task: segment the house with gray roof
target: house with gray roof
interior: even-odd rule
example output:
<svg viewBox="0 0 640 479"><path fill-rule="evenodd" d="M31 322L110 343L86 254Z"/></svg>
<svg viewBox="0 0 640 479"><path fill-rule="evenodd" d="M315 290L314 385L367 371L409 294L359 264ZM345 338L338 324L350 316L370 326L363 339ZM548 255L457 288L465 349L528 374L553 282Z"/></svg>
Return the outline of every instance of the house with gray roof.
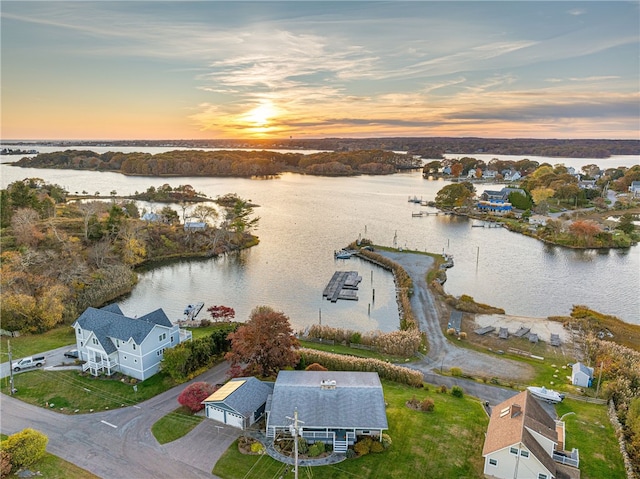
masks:
<svg viewBox="0 0 640 479"><path fill-rule="evenodd" d="M242 377L232 379L204 400L206 417L240 429L246 429L264 416L266 403L273 390L273 383L263 382L254 377Z"/></svg>
<svg viewBox="0 0 640 479"><path fill-rule="evenodd" d="M191 339L191 332L174 326L161 308L138 318L131 318L124 315L116 303L99 309L90 307L83 312L72 325L75 330L79 359L83 361L83 371L87 371L96 376L101 374L112 375L115 371L140 380L145 380L159 371L164 351L175 346L181 342Z"/></svg>
<svg viewBox="0 0 640 479"><path fill-rule="evenodd" d="M357 441L357 436L372 436L381 439L382 433L388 429L386 410L382 386L378 374L374 372L321 371L280 371L276 380L272 394L267 403L266 408L267 417L266 436L275 440L280 434L289 435L295 410L302 425L299 433L310 443L320 441L333 444L333 452L342 453Z"/></svg>
<svg viewBox="0 0 640 479"><path fill-rule="evenodd" d="M640 181L632 181L632 182L628 189L630 193L631 193L633 197L637 197L640 196Z"/></svg>

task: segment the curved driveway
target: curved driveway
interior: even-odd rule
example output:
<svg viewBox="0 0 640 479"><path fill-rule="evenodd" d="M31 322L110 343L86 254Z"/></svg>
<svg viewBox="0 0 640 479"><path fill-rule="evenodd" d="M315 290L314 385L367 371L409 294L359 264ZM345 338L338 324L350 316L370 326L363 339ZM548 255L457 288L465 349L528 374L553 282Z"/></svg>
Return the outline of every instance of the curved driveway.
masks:
<svg viewBox="0 0 640 479"><path fill-rule="evenodd" d="M151 427L157 420L178 407L177 397L187 384L183 384L138 405L110 411L72 416L63 414L28 404L6 395L1 396L1 428L3 433L12 434L30 426L49 436L48 451L105 479L133 478L137 479L176 478L216 478L210 472L220 456L240 434L239 430L227 426L221 427L213 421L204 420L183 439L164 445L158 444L151 432ZM228 364L222 363L194 380L215 383L224 382Z"/></svg>
<svg viewBox="0 0 640 479"><path fill-rule="evenodd" d="M413 281L414 289L411 304L415 316L422 331L426 333L429 343L429 351L425 358L420 363L412 363L411 367L417 368L426 373L432 373L433 369L457 367L461 368L463 372L476 376L495 376L522 381L533 376L533 369L527 364L481 353L465 348L457 347L446 338L441 327L433 297L426 283L426 274L433 264L433 258L427 255L401 252L377 251L377 253L390 259L404 268Z"/></svg>

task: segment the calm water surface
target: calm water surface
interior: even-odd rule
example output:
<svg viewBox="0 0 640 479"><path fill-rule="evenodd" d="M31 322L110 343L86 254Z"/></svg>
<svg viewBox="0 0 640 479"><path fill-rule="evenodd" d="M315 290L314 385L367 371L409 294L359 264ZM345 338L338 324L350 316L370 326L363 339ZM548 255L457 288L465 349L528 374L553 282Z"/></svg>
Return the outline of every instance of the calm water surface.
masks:
<svg viewBox="0 0 640 479"><path fill-rule="evenodd" d="M584 304L604 313L616 315L629 322L640 324L640 247L607 252L577 251L547 246L540 242L502 229L473 228L467 219L445 216L413 217L410 213L426 209L407 201L409 195L432 199L447 182L424 180L419 172L378 177L328 178L286 174L276 180L256 180L225 178L156 178L126 177L117 173L17 168L1 165L2 185L27 177L39 177L66 187L70 191L112 191L127 194L145 190L150 186L189 184L211 197L233 192L260 205L255 211L261 219L258 231L260 245L241 253L218 259L175 262L140 274L140 282L130 296L119 303L127 314L142 314L158 307L164 308L172 319L178 319L187 303L204 301L206 306L222 304L233 307L239 320L245 320L256 305L268 305L287 314L296 329L317 323L363 330L391 331L399 327L393 280L389 273L358 259L334 260L332 253L360 236L368 238L379 244L433 252L447 251L455 256L455 267L449 270L445 290L454 295L469 294L479 301L504 308L508 314L542 317L569 313L573 304ZM355 270L363 277L358 294L360 300L331 303L322 299L322 291L335 270ZM552 164L565 162L558 159L546 159Z"/></svg>

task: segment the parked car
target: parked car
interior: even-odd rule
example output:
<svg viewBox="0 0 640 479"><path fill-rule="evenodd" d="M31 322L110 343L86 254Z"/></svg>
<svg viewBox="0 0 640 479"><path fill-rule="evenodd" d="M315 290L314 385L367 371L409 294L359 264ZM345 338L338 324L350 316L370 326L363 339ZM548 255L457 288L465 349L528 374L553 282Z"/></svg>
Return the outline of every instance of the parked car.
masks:
<svg viewBox="0 0 640 479"><path fill-rule="evenodd" d="M12 365L14 371L17 372L24 369L29 369L33 368L40 367L45 364L46 361L44 356L36 356L32 357L28 357L21 359L14 363Z"/></svg>
<svg viewBox="0 0 640 479"><path fill-rule="evenodd" d="M64 353L64 357L68 358L72 358L75 359L79 358L79 353L77 349L73 349L69 350Z"/></svg>

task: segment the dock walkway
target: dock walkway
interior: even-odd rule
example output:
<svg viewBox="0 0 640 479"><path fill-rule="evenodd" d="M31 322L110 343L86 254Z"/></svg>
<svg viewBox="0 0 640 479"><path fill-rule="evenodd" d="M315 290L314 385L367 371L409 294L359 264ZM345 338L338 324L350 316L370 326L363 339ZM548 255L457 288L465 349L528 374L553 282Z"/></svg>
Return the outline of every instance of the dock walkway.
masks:
<svg viewBox="0 0 640 479"><path fill-rule="evenodd" d="M354 300L358 300L356 291L362 279L356 271L336 271L331 279L323 291L323 297L325 297L332 302L335 302L339 299Z"/></svg>

